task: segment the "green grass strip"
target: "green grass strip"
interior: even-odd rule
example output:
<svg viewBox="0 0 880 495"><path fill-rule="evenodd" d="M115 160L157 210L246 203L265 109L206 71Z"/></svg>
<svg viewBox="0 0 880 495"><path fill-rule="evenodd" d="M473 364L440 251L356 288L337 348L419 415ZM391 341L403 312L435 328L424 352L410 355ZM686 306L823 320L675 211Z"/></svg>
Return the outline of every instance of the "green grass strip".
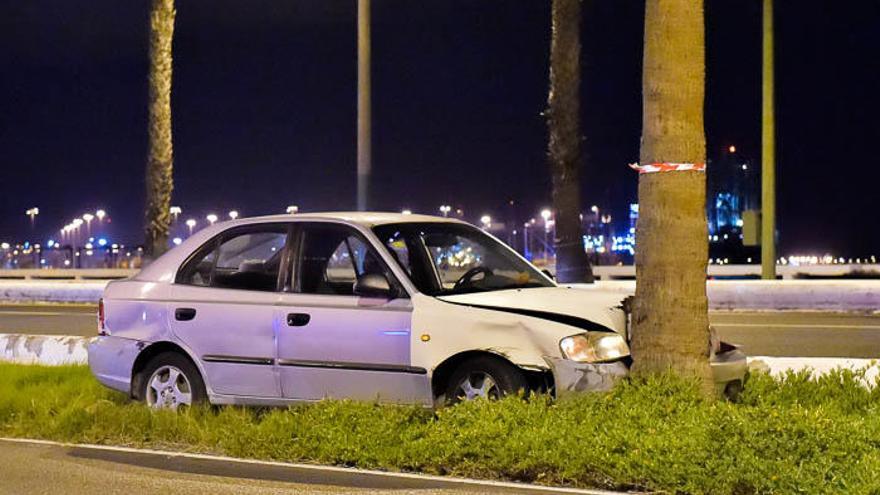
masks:
<svg viewBox="0 0 880 495"><path fill-rule="evenodd" d="M334 401L283 409L195 408L184 413L155 412L97 384L86 367L46 367L0 364L0 435L61 441L181 450L278 461L305 462L594 488L658 490L681 493L741 494L752 493L880 493L880 387L864 387L863 372L838 371L814 380L806 373L792 373L778 380L762 375L751 377L740 403L702 400L692 383L668 377L623 382L610 393L584 395L556 402L540 397L463 404L434 413L417 408Z"/></svg>

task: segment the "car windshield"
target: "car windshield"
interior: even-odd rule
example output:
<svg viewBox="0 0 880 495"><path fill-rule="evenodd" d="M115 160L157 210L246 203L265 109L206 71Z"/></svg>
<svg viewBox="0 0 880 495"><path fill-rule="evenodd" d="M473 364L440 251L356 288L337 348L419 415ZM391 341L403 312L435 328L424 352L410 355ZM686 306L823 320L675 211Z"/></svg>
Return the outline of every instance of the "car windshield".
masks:
<svg viewBox="0 0 880 495"><path fill-rule="evenodd" d="M476 228L469 225L449 222L425 222L391 224L376 226L373 230L400 266L404 269L421 292L431 295L446 295L520 288L551 287L554 283L503 244Z"/></svg>

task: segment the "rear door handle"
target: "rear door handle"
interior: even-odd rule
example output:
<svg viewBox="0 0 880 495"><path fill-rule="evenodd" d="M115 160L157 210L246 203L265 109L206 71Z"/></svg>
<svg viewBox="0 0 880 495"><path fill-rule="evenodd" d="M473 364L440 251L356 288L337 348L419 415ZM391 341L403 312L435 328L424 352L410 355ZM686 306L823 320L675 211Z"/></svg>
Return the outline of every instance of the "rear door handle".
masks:
<svg viewBox="0 0 880 495"><path fill-rule="evenodd" d="M193 308L175 308L175 319L178 321L189 321L194 319L196 315L196 310Z"/></svg>
<svg viewBox="0 0 880 495"><path fill-rule="evenodd" d="M287 322L288 326L304 326L308 324L310 320L310 315L305 313L291 313L287 315Z"/></svg>

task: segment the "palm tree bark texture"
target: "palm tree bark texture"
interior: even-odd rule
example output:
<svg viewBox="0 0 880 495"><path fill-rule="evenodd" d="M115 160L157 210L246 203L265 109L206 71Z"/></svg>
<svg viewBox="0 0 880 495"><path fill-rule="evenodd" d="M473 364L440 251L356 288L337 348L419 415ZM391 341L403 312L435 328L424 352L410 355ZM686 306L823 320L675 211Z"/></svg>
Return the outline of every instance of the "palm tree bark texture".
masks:
<svg viewBox="0 0 880 495"><path fill-rule="evenodd" d="M173 0L152 0L150 20L150 39L149 106L149 153L146 174L145 241L148 256L155 257L160 255L167 249L171 217L170 210L173 185L173 159L171 113L172 51L175 12Z"/></svg>
<svg viewBox="0 0 880 495"><path fill-rule="evenodd" d="M593 282L593 275L584 247L580 213L580 172L582 157L580 119L580 36L581 0L552 0L552 29L550 63L550 88L548 99L547 119L549 134L548 155L552 179L552 196L555 221L554 249L556 254L556 279L562 283L583 282Z"/></svg>
<svg viewBox="0 0 880 495"><path fill-rule="evenodd" d="M705 209L705 172L690 170L639 174L638 190L640 209L637 227L636 272L637 281L633 315L632 342L633 371L636 375L670 372L697 378L706 396L713 394L712 374L709 364L709 337L706 283L708 248ZM704 16L702 0L646 0L643 72L643 126L640 159L642 165L657 163L705 164L704 101Z"/></svg>

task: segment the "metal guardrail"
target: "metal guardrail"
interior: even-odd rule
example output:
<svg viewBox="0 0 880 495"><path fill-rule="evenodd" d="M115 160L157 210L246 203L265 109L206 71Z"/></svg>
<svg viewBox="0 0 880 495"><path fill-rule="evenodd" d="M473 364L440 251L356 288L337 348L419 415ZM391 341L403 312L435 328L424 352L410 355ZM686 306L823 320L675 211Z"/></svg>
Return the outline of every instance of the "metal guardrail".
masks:
<svg viewBox="0 0 880 495"><path fill-rule="evenodd" d="M1 269L0 280L109 280L125 278L135 275L138 269ZM792 279L802 277L841 277L861 273L876 273L880 279L880 264L830 264L828 265L777 265L777 273L784 279ZM759 278L761 274L761 266L756 264L738 265L714 265L709 265L708 272L709 277ZM593 266L593 272L598 280L635 279L635 267L631 265L612 265L610 266Z"/></svg>

